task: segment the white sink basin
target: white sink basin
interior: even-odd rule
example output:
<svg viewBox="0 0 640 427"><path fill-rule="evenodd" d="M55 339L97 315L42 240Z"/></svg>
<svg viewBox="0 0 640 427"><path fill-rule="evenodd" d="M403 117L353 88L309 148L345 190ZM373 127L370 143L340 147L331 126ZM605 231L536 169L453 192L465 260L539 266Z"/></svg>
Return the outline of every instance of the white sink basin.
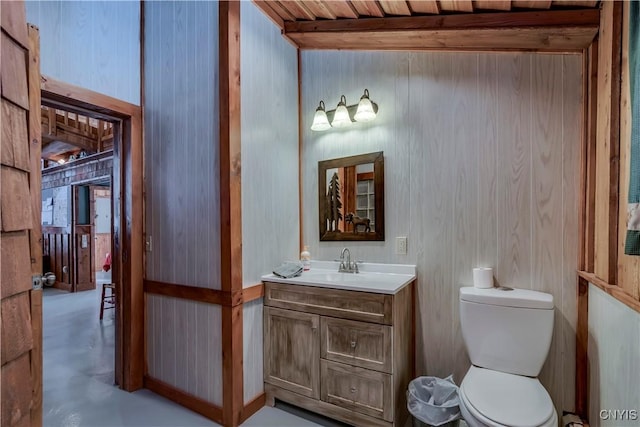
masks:
<svg viewBox="0 0 640 427"><path fill-rule="evenodd" d="M262 276L262 281L311 286L389 294L394 294L415 279L415 265L401 265L366 263L359 264L360 273L338 273L338 263L316 261L312 263L310 271L303 272L301 276L287 279L276 276L272 274Z"/></svg>

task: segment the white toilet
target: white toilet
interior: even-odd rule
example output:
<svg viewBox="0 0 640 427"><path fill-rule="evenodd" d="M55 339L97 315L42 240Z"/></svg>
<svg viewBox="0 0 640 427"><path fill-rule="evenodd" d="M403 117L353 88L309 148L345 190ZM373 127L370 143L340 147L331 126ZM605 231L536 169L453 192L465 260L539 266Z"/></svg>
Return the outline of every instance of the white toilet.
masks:
<svg viewBox="0 0 640 427"><path fill-rule="evenodd" d="M460 407L462 415L470 427L556 427L558 423L557 414L550 396L537 378L549 351L553 331L554 313L553 297L549 294L529 290L502 288L481 289L463 286L460 290L460 318L463 337L472 365L460 385Z"/></svg>

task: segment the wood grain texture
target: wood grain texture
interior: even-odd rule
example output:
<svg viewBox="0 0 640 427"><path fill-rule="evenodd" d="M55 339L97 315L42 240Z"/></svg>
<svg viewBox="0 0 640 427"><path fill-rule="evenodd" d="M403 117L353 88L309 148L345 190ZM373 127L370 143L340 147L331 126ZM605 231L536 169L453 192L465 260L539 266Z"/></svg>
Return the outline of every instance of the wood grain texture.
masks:
<svg viewBox="0 0 640 427"><path fill-rule="evenodd" d="M264 308L264 361L264 382L295 392L300 395L315 399L320 399L320 352L319 329L320 319L318 315L291 310L286 310L269 306ZM295 342L295 346L290 345Z"/></svg>
<svg viewBox="0 0 640 427"><path fill-rule="evenodd" d="M39 27L41 35L41 64L42 74L79 86L109 95L136 104L140 104L140 8L137 3L100 1L87 3L58 1L47 2L27 1L26 6L27 21ZM106 55L110 50L118 54Z"/></svg>
<svg viewBox="0 0 640 427"><path fill-rule="evenodd" d="M598 68L598 42L594 40L594 43L589 47L587 57L588 64L586 65L588 78L586 92L585 107L587 111L585 137L585 162L584 166L585 170L584 179L584 195L585 199L584 204L584 231L580 234L584 234L584 259L582 267L585 271L594 272L595 254L595 203L596 181L597 111L597 90L598 80L597 76Z"/></svg>
<svg viewBox="0 0 640 427"><path fill-rule="evenodd" d="M0 270L2 287L0 289L2 299L10 297L19 293L27 291L31 289L31 266L28 258L15 255L29 252L29 240L28 233L23 231L12 233L3 233L2 236Z"/></svg>
<svg viewBox="0 0 640 427"><path fill-rule="evenodd" d="M620 193L618 211L618 249L617 272L617 284L632 297L640 301L640 257L625 255L624 250L627 228L627 209L630 178L630 162L632 119L631 114L630 78L629 67L629 21L630 5L625 3L623 9L623 27L621 75L620 126Z"/></svg>
<svg viewBox="0 0 640 427"><path fill-rule="evenodd" d="M217 406L222 407L222 350L220 345L221 337L221 308L203 303L157 295L147 295L146 326L147 374L152 377Z"/></svg>
<svg viewBox="0 0 640 427"><path fill-rule="evenodd" d="M28 352L19 358L8 363L2 366L2 375L1 382L3 393L2 399L1 416L3 425L20 427L31 425L30 418L30 414L33 390L31 382L25 379L25 374L30 373L30 357ZM23 421L26 417L27 421Z"/></svg>
<svg viewBox="0 0 640 427"><path fill-rule="evenodd" d="M2 149L1 153L2 159L1 161L3 165L9 166L26 171L30 170L29 144L24 143L29 140L27 121L27 112L8 101L3 99L2 102Z"/></svg>
<svg viewBox="0 0 640 427"><path fill-rule="evenodd" d="M619 176L619 154L620 144L619 135L620 87L619 83L621 52L621 21L622 3L614 2L605 2L602 9L598 48L598 78L596 152L595 225L596 223L595 236L594 273L603 280L609 283L617 283L618 218Z"/></svg>
<svg viewBox="0 0 640 427"><path fill-rule="evenodd" d="M302 52L303 190L303 231L310 251L316 259L335 259L343 243L317 241L317 161L376 151L385 151L386 242L378 244L357 241L348 245L354 257L372 262L417 264L419 279L416 291L416 375L445 376L454 372L458 383L469 365L462 348L457 310L459 286L472 286L471 267L493 266L497 283L510 287L545 290L554 294L557 313L547 375L543 383L551 392L553 401L569 410L574 381L571 363L575 349L575 295L577 260L578 192L575 179L579 177L579 150L583 128L575 126L582 118L581 58L576 56L470 53ZM319 98L331 103L344 93L348 99L355 98L365 85L381 108L375 121L344 132L316 133L308 130ZM407 256L395 254L394 236L409 236Z"/></svg>
<svg viewBox="0 0 640 427"><path fill-rule="evenodd" d="M257 299L243 305L243 378L244 384L243 388L244 404L248 404L263 393L264 389L263 385L264 381L263 370L263 303L262 299Z"/></svg>
<svg viewBox="0 0 640 427"><path fill-rule="evenodd" d="M322 401L344 408L349 410L389 421L393 421L393 413L391 375L384 373L321 359L320 363L322 383L321 396Z"/></svg>
<svg viewBox="0 0 640 427"><path fill-rule="evenodd" d="M15 104L25 110L29 110L28 83L28 77L26 72L27 66L28 46L19 44L3 33L1 37L1 51L3 59L1 66L2 86L2 96Z"/></svg>
<svg viewBox="0 0 640 427"><path fill-rule="evenodd" d="M24 353L29 354L33 344L31 317L30 297L28 292L24 292L9 298L3 298L1 304L2 322L1 326L2 344L1 361L2 365L19 358Z"/></svg>
<svg viewBox="0 0 640 427"><path fill-rule="evenodd" d="M419 13L440 14L440 8L439 3L435 0L407 0L407 2L414 13Z"/></svg>
<svg viewBox="0 0 640 427"><path fill-rule="evenodd" d="M0 171L0 175L2 183L2 190L0 203L1 207L1 224L3 232L8 232L28 229L32 228L33 223L31 202L29 190L29 173L2 165ZM29 142L25 140L24 143Z"/></svg>
<svg viewBox="0 0 640 427"><path fill-rule="evenodd" d="M599 410L612 407L619 408L635 408L640 400L640 391L637 380L640 376L640 366L637 362L640 358L640 313L631 309L615 299L594 285L589 285L589 292L588 329L589 339L588 348L589 360L589 420L599 420ZM611 427L620 425L620 421L610 420L601 420L599 425L603 427Z"/></svg>
<svg viewBox="0 0 640 427"><path fill-rule="evenodd" d="M241 122L242 144L242 233L244 237L242 247L242 274L243 288L260 282L261 276L270 272L284 260L299 259L298 236L299 232L298 193L291 190L291 184L298 180L298 130L297 121L290 118L298 116L297 90L297 51L281 35L252 2L241 2L241 75L242 79ZM267 104L274 106L265 109Z"/></svg>
<svg viewBox="0 0 640 427"><path fill-rule="evenodd" d="M365 16L382 17L384 16L384 12L378 2L374 0L352 0L351 2L354 8L359 16Z"/></svg>
<svg viewBox="0 0 640 427"><path fill-rule="evenodd" d="M408 5L405 1L383 0L379 0L380 5L386 15L396 15L411 16L411 11Z"/></svg>
<svg viewBox="0 0 640 427"><path fill-rule="evenodd" d="M0 13L1 15L1 24L3 29L14 39L25 48L28 48L29 44L28 39L27 27L24 25L27 21L25 17L25 6L24 2L12 2L4 5Z"/></svg>

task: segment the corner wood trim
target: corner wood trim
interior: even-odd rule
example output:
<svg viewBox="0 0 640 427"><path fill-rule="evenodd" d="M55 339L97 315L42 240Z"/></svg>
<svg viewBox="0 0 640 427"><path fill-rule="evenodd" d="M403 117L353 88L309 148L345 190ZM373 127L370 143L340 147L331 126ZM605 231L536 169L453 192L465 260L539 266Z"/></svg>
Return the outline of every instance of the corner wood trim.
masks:
<svg viewBox="0 0 640 427"><path fill-rule="evenodd" d="M264 285L261 283L248 287L238 291L231 292L214 289L200 287L184 284L170 283L148 280L144 280L144 292L151 294L161 295L200 302L230 307L233 307L264 297Z"/></svg>
<svg viewBox="0 0 640 427"><path fill-rule="evenodd" d="M245 405L240 415L240 423L242 423L248 419L260 409L265 406L266 400L266 394L262 393Z"/></svg>
<svg viewBox="0 0 640 427"><path fill-rule="evenodd" d="M579 275L577 282L577 296L578 300L577 305L576 347L576 364L575 387L575 405L576 413L584 420L588 419L589 414L588 409L589 388L588 377L588 281Z"/></svg>
<svg viewBox="0 0 640 427"><path fill-rule="evenodd" d="M610 284L596 276L594 273L590 273L583 271L578 271L579 276L607 293L622 303L634 310L640 313L640 301L635 299L621 288L616 285Z"/></svg>
<svg viewBox="0 0 640 427"><path fill-rule="evenodd" d="M174 387L164 382L145 375L144 380L144 387L155 393L160 395L185 407L219 424L223 424L222 413L222 408Z"/></svg>

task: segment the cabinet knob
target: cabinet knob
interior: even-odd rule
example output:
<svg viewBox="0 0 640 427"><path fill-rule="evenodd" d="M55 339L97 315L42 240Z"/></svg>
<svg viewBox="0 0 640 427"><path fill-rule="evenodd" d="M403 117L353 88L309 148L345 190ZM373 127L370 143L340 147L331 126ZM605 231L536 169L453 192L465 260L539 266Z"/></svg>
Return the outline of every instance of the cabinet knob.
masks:
<svg viewBox="0 0 640 427"><path fill-rule="evenodd" d="M354 348L356 347L356 341L354 340L355 341L351 341L351 347Z"/></svg>
<svg viewBox="0 0 640 427"><path fill-rule="evenodd" d="M351 387L350 391L352 392L350 393L355 393L356 392L356 388L355 387Z"/></svg>

